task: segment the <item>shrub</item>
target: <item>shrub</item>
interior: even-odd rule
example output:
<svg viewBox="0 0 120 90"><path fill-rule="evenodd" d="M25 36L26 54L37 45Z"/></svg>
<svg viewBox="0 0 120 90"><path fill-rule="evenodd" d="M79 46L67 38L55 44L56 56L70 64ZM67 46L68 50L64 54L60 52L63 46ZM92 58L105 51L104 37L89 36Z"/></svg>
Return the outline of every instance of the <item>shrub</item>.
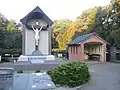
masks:
<svg viewBox="0 0 120 90"><path fill-rule="evenodd" d="M67 86L72 87L78 86L84 84L88 82L90 78L90 76L87 65L85 63L77 62L68 62L70 63L66 63L55 68L55 69L48 71L48 73L51 77L53 81L55 84L60 84L58 85L65 86L63 85Z"/></svg>
<svg viewBox="0 0 120 90"><path fill-rule="evenodd" d="M24 71L21 70L17 71L17 73L24 73L22 72Z"/></svg>
<svg viewBox="0 0 120 90"><path fill-rule="evenodd" d="M40 70L36 70L36 73L40 73Z"/></svg>

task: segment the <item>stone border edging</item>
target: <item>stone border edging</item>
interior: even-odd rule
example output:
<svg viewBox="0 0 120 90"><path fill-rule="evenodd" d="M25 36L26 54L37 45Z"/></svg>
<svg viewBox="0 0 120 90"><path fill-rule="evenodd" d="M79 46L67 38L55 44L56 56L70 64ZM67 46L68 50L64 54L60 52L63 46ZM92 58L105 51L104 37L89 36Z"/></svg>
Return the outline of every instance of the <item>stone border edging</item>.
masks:
<svg viewBox="0 0 120 90"><path fill-rule="evenodd" d="M76 88L70 88L73 90L79 90L89 84L87 83L84 84L80 86L74 87Z"/></svg>
<svg viewBox="0 0 120 90"><path fill-rule="evenodd" d="M120 60L112 60L108 62L113 63L118 63L119 65L120 61Z"/></svg>
<svg viewBox="0 0 120 90"><path fill-rule="evenodd" d="M84 84L83 85L72 88L66 87L61 87L53 89L54 90L79 90L89 84L89 82Z"/></svg>

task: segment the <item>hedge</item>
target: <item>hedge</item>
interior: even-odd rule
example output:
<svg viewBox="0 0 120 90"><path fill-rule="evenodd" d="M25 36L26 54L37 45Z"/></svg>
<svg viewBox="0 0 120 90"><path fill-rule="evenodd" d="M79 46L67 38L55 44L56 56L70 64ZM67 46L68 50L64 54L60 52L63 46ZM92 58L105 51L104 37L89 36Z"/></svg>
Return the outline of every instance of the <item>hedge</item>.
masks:
<svg viewBox="0 0 120 90"><path fill-rule="evenodd" d="M90 73L89 73L87 65L85 63L77 62L68 62L70 63L66 63L55 68L55 69L48 71L48 73L51 77L54 83L57 85L57 84L61 86L66 86L73 87L85 84L86 83L90 80Z"/></svg>

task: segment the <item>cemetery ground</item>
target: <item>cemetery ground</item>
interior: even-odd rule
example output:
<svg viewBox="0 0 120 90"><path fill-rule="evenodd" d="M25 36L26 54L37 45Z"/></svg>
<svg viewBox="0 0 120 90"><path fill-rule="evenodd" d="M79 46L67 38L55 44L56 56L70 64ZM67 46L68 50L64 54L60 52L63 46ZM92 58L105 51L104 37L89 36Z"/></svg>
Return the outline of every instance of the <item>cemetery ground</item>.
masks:
<svg viewBox="0 0 120 90"><path fill-rule="evenodd" d="M119 90L120 90L120 77L119 79L120 73L120 63L114 63L108 62L105 64L98 62L88 62L88 65L91 76L91 80L89 81L90 82L84 85L80 89L76 89L74 88L69 90ZM61 88L59 89L56 90L67 90L69 89L63 88Z"/></svg>
<svg viewBox="0 0 120 90"><path fill-rule="evenodd" d="M88 62L88 64L89 70L91 74L91 78L90 82L80 89L77 90L120 90L120 77L119 79L120 73L120 64L118 63L114 63L108 62L105 64L98 62ZM69 90L65 88L61 88L56 90L62 90L60 89L65 90ZM3 66L3 64L0 64L0 66ZM36 67L35 65L34 68ZM73 90L75 89L70 89ZM7 64L6 65L7 67ZM8 66L9 68L9 65Z"/></svg>
<svg viewBox="0 0 120 90"><path fill-rule="evenodd" d="M108 62L106 64L96 63L88 63L90 74L91 72L91 80L88 85L87 85L81 89L79 90L120 90L120 77L119 79L120 73L120 64L116 63L112 63Z"/></svg>

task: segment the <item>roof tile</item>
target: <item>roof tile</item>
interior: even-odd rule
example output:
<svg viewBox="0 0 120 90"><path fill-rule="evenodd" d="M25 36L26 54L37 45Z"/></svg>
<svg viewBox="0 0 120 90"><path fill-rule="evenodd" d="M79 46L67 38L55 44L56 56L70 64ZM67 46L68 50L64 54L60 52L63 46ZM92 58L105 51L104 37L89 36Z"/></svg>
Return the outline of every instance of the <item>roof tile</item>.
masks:
<svg viewBox="0 0 120 90"><path fill-rule="evenodd" d="M92 33L80 36L76 38L67 45L74 45L79 43L87 39L94 34L96 33L94 32Z"/></svg>

